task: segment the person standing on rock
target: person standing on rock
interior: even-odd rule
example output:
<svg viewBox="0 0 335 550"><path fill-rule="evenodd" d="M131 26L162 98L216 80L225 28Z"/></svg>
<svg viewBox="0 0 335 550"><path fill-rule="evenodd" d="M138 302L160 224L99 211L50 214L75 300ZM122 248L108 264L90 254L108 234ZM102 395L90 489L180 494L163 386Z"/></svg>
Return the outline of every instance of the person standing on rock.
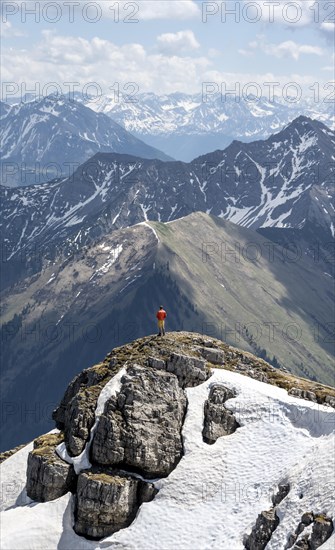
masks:
<svg viewBox="0 0 335 550"><path fill-rule="evenodd" d="M159 331L158 336L164 336L165 334L165 320L167 316L167 314L165 310L164 311L163 306L160 306L160 309L157 311L156 316L156 317L158 321L158 327Z"/></svg>

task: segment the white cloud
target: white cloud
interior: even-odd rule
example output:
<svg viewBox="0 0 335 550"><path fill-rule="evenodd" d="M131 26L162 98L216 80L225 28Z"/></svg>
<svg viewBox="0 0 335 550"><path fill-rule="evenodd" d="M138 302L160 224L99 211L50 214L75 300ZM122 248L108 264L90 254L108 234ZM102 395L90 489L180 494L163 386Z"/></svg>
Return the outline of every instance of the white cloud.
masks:
<svg viewBox="0 0 335 550"><path fill-rule="evenodd" d="M250 56L254 54L256 50L260 50L266 54L279 58L290 57L295 60L298 61L301 55L314 55L321 56L325 54L325 52L321 47L305 44L298 44L297 42L290 40L282 42L278 44L268 43L263 35L259 35L255 41L249 42L248 49L242 49L238 50L241 55Z"/></svg>
<svg viewBox="0 0 335 550"><path fill-rule="evenodd" d="M318 31L327 42L330 40L330 33L334 33L334 5L332 1L322 0L273 0L251 0L243 0L244 6L241 3L241 10L242 18L248 22L253 23L253 18L261 20L264 23L269 24L269 28L273 28L273 25L280 25L292 30L297 30L305 27L312 28Z"/></svg>
<svg viewBox="0 0 335 550"><path fill-rule="evenodd" d="M322 56L324 53L321 47L302 44L304 45L297 44L296 42L289 40L291 41L286 41L279 44L268 44L265 49L265 53L272 55L279 58L286 57L291 57L297 61L302 54L311 55L315 55Z"/></svg>
<svg viewBox="0 0 335 550"><path fill-rule="evenodd" d="M254 53L252 50L238 49L238 53L246 57L251 57L255 54Z"/></svg>
<svg viewBox="0 0 335 550"><path fill-rule="evenodd" d="M327 32L328 33L334 33L335 29L335 24L334 22L326 21L324 22L322 22L321 27L322 30Z"/></svg>
<svg viewBox="0 0 335 550"><path fill-rule="evenodd" d="M259 83L264 96L269 88L264 83L277 82L282 89L288 82L294 82L305 90L315 82L315 76L281 75L254 73L228 73L215 70L212 60L204 56L193 57L189 55L167 55L149 52L140 44L134 43L118 46L110 41L95 37L90 40L79 37L62 36L53 31L44 31L40 42L29 49L24 50L12 48L3 49L2 62L4 66L3 77L7 82L16 82L18 86L16 95L27 88L43 94L52 93L54 89L45 88L50 83L56 83L66 92L69 88L63 83L76 83L74 90L98 94L99 92L108 93L119 88L121 93L128 82L133 82L138 93L151 92L166 94L178 91L186 93L198 93L205 83L215 83L215 89L220 90L222 86L240 91L251 82ZM96 87L84 88L90 82L98 83ZM255 93L253 89L248 93Z"/></svg>
<svg viewBox="0 0 335 550"><path fill-rule="evenodd" d="M161 52L167 54L178 54L187 52L195 50L201 46L197 40L192 30L186 30L184 31L180 31L176 33L166 33L161 35L157 37L157 41Z"/></svg>
<svg viewBox="0 0 335 550"><path fill-rule="evenodd" d="M14 28L10 21L1 21L0 30L0 36L3 38L7 38L23 36L23 32L22 34L18 29Z"/></svg>
<svg viewBox="0 0 335 550"><path fill-rule="evenodd" d="M168 56L161 53L148 53L141 44L131 43L119 47L112 42L96 37L89 40L80 37L62 36L57 34L53 31L42 31L42 41L29 50L3 49L2 64L6 69L6 80L20 84L24 80L31 88L36 83L40 82L42 87L51 82L78 82L82 87L89 82L97 82L105 93L117 80L121 89L126 83L135 82L140 91L161 90L164 94L178 90L189 92L194 91L194 83L201 83L201 76L212 63L205 57L194 57L177 55Z"/></svg>
<svg viewBox="0 0 335 550"><path fill-rule="evenodd" d="M215 48L209 48L208 51L208 57L211 58L217 58L222 56L222 52L219 50Z"/></svg>

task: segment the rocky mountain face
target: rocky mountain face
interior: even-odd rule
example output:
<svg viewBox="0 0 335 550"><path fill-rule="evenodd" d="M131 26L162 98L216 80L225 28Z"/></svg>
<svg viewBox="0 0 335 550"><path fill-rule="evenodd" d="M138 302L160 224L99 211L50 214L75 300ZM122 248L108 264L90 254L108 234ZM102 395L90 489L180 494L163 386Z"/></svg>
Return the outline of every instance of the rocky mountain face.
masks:
<svg viewBox="0 0 335 550"><path fill-rule="evenodd" d="M209 93L190 95L178 93L162 96L158 96L152 93L138 94L131 97L118 94L89 99L85 104L94 111L106 114L136 136L153 146L161 149L178 160L189 161L200 155L218 149L222 149L236 139L246 142L267 138L272 134L279 131L296 118L302 115L321 121L329 127L334 129L334 116L332 103L322 100L315 102L311 100L299 101L286 101L278 97L271 100L264 97L245 97L232 94Z"/></svg>
<svg viewBox="0 0 335 550"><path fill-rule="evenodd" d="M333 359L333 312L334 288L332 278L318 270L315 263L307 256L293 260L286 250L253 231L202 213L196 213L171 223L147 222L107 234L78 252L56 259L32 277L28 277L14 288L2 293L2 327L1 336L3 357L1 395L3 402L10 403L15 399L16 407L8 410L3 423L1 437L4 449L19 444L24 437L34 437L50 428L48 410L60 397L63 388L83 367L99 361L112 347L155 332L156 328L155 312L162 302L168 311L167 331L186 330L207 333L262 356L296 374L315 379L328 384L334 384ZM28 417L21 412L32 408L27 403L28 394L34 395L37 410Z"/></svg>
<svg viewBox="0 0 335 550"><path fill-rule="evenodd" d="M60 405L54 412L53 417L61 433L56 436L51 435L35 441L34 450L29 454L27 474L27 495L35 500L44 502L61 496L73 488L73 478L75 473L79 476L76 490L76 518L74 529L77 534L96 539L108 536L130 524L141 504L154 498L156 491L153 484L142 480L167 477L182 458L183 448L181 433L187 406L185 388L204 382L210 375L210 370L204 359L177 353L178 348L183 349L183 345L176 343L174 352L169 354L168 349L160 348L157 339L149 338L116 350L107 356L103 363L85 371L72 381ZM112 373L121 373L116 393L107 389L116 380ZM96 410L103 391L105 395L101 414L97 417ZM86 467L86 460L92 463L90 469ZM55 479L62 479L56 484ZM169 348L172 342L167 341Z"/></svg>
<svg viewBox="0 0 335 550"><path fill-rule="evenodd" d="M96 113L82 104L72 101L65 97L50 96L34 101L10 106L1 102L1 130L0 134L1 162L1 184L8 186L17 186L42 183L55 178L69 177L81 164L98 152L111 152L132 154L140 157L166 160L170 158L157 149L148 145L128 132L121 126L102 113Z"/></svg>
<svg viewBox="0 0 335 550"><path fill-rule="evenodd" d="M196 211L203 211L252 229L273 228L308 230L310 237L304 251L321 244L334 242L334 174L333 151L335 142L334 133L319 122L300 117L281 132L265 141L244 144L234 141L225 151L219 151L200 157L189 164L178 162L164 162L114 154L100 153L78 168L71 178L56 182L19 189L1 188L3 219L1 227L3 263L2 287L9 286L28 273L32 274L40 269L43 258L52 259L57 255L57 249L66 255L91 242L99 235L146 220L171 221Z"/></svg>
<svg viewBox="0 0 335 550"><path fill-rule="evenodd" d="M85 539L97 541L95 548L110 548L129 537L140 548L153 547L151 537L141 542L137 530L142 520L148 530L147 511L155 522L160 521L158 511L162 502L164 522L160 524L161 536L168 536L169 543L163 542L165 548L176 547L172 533L186 526L174 518L174 529L166 531L166 522L170 525L169 499L178 500L178 513L183 515L188 505L188 493L183 493L184 502L175 492L173 498L166 493L167 482L187 483L194 478L198 484L197 469L208 467L207 482L212 480L225 469L225 476L232 474L229 454L241 437L245 453L238 451L238 468L245 464L244 477L251 462L254 468L264 467L267 444L262 436L267 429L266 417L257 420L256 411L265 404L260 396L263 392L268 402L274 399L282 408L281 425L287 418L286 435L293 429L300 442L300 430L310 429L310 439L321 436L324 442L331 441L333 429L329 421L335 402L335 390L288 374L272 367L264 361L211 337L189 332L173 332L164 337L150 336L115 349L100 363L83 371L72 380L53 415L57 429L36 439L27 459L26 482L22 504L16 502L12 509L24 510L37 505L36 514L40 518L39 529L45 534L43 508L50 500L56 505L68 494L72 502L71 509L61 514L63 525L61 548L78 548L79 539L83 548L94 548L89 543L83 546ZM251 505L240 499L235 503L234 514L225 515L225 527L232 521L239 546L248 550L262 550L270 543L276 544L276 538L287 547L318 549L328 540L333 542L334 520L329 513L327 490L316 500L315 495L317 476L313 470L309 475L309 484L302 495L301 487L308 474L295 471L293 445L285 450L285 456L291 456L291 461L280 459L281 469L269 472L269 491L265 498ZM204 495L201 504L192 502L188 512L189 524L199 520L199 514L206 513ZM247 450L245 439L257 423L259 432L256 454L251 442ZM313 407L318 404L319 419L317 425L308 419ZM272 447L280 430L275 423L271 428ZM40 548L35 536L25 531L29 542ZM194 537L191 529L186 537L188 549ZM11 536L12 524L8 521L5 539ZM306 413L298 422L296 414L299 408ZM269 500L273 506L269 509L261 509ZM230 536L224 532L220 547ZM329 475L332 470L330 465L321 475ZM11 497L6 496L4 507L9 506ZM216 452L221 456L221 468L217 463ZM199 548L206 548L206 542L200 541ZM213 450L204 461L209 446ZM272 449L272 462L278 465ZM195 460L191 472L189 459ZM311 498L314 504L313 511L309 509ZM54 506L54 522L58 521ZM277 414L273 406L272 419ZM57 540L57 530L51 540ZM220 506L225 505L221 495Z"/></svg>

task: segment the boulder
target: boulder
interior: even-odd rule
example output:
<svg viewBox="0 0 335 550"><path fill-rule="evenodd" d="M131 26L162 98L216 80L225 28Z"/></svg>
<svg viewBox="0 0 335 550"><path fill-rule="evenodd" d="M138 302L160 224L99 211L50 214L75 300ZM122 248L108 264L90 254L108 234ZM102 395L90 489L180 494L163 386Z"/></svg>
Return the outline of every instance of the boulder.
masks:
<svg viewBox="0 0 335 550"><path fill-rule="evenodd" d="M26 488L28 497L39 502L44 502L54 500L75 489L76 481L76 476L73 467L59 458L55 451L56 446L64 440L63 434L48 434L35 440L34 445L34 450L30 452L28 456L27 475L27 483Z"/></svg>
<svg viewBox="0 0 335 550"><path fill-rule="evenodd" d="M149 356L148 359L148 365L149 367L154 368L158 370L166 370L167 366L166 367L166 363L164 360Z"/></svg>
<svg viewBox="0 0 335 550"><path fill-rule="evenodd" d="M146 476L153 477L167 476L174 468L182 456L183 449L181 431L186 410L186 398L175 375L166 372L133 365L127 368L127 374L121 378L121 387L119 393L107 401L104 411L99 420L92 444L91 451L91 457L93 462L100 465L117 466L128 469L134 469Z"/></svg>
<svg viewBox="0 0 335 550"><path fill-rule="evenodd" d="M335 408L335 397L328 395L326 395L324 400L325 404L327 404L334 408Z"/></svg>
<svg viewBox="0 0 335 550"><path fill-rule="evenodd" d="M285 548L288 549L293 547L293 550L315 550L321 546L331 535L333 533L334 527L332 519L322 514L314 515L313 512L307 512L303 514L295 532L289 536L288 542ZM303 533L306 527L312 525L312 529L311 534L305 535L298 540L298 536Z"/></svg>
<svg viewBox="0 0 335 550"><path fill-rule="evenodd" d="M318 515L314 517L314 522L310 539L309 543L310 545L310 549L314 550L318 548L327 541L333 532L334 526L332 519L324 515Z"/></svg>
<svg viewBox="0 0 335 550"><path fill-rule="evenodd" d="M196 386L206 381L211 375L211 371L206 366L206 361L203 359L191 356L176 353L172 353L166 364L167 371L176 375L180 385L183 388Z"/></svg>
<svg viewBox="0 0 335 550"><path fill-rule="evenodd" d="M314 520L314 516L312 512L307 512L303 514L301 518L301 523L306 526L310 525Z"/></svg>
<svg viewBox="0 0 335 550"><path fill-rule="evenodd" d="M272 508L268 511L264 511L260 513L258 517L255 525L251 533L245 540L245 548L248 550L264 550L271 538L273 533L279 524L279 519L274 508Z"/></svg>
<svg viewBox="0 0 335 550"><path fill-rule="evenodd" d="M276 506L280 504L285 497L289 494L290 490L290 484L288 483L284 483L286 484L280 484L278 487L278 489L277 493L273 496L272 501L274 506Z"/></svg>
<svg viewBox="0 0 335 550"><path fill-rule="evenodd" d="M204 359L211 363L215 365L224 365L225 361L225 352L222 350L216 348L208 347L203 347L198 350Z"/></svg>
<svg viewBox="0 0 335 550"><path fill-rule="evenodd" d="M308 400L315 402L317 402L317 398L315 393L311 391L305 390L298 388L293 387L288 390L288 394L292 396Z"/></svg>
<svg viewBox="0 0 335 550"><path fill-rule="evenodd" d="M234 416L233 413L224 406L225 401L235 396L236 394L228 388L221 385L216 385L211 388L208 399L205 403L204 408L204 416L203 439L207 444L214 444L219 437L229 435L235 432L239 425Z"/></svg>
<svg viewBox="0 0 335 550"><path fill-rule="evenodd" d="M100 470L80 472L78 480L75 509L75 520L74 529L77 534L92 539L98 539L109 536L119 530L128 526L133 521L142 502L152 500L157 492L153 485L120 473L116 474L111 472Z"/></svg>
<svg viewBox="0 0 335 550"><path fill-rule="evenodd" d="M294 550L310 550L308 536L304 536L298 540L294 547Z"/></svg>

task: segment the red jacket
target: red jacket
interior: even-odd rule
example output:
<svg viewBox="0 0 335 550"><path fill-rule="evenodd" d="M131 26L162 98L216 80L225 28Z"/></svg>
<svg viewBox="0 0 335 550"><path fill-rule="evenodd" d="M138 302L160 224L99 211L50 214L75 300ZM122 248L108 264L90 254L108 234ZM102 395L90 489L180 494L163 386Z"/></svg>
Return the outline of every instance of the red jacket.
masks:
<svg viewBox="0 0 335 550"><path fill-rule="evenodd" d="M167 315L165 311L160 309L157 313L156 316L158 320L163 320L165 319Z"/></svg>

